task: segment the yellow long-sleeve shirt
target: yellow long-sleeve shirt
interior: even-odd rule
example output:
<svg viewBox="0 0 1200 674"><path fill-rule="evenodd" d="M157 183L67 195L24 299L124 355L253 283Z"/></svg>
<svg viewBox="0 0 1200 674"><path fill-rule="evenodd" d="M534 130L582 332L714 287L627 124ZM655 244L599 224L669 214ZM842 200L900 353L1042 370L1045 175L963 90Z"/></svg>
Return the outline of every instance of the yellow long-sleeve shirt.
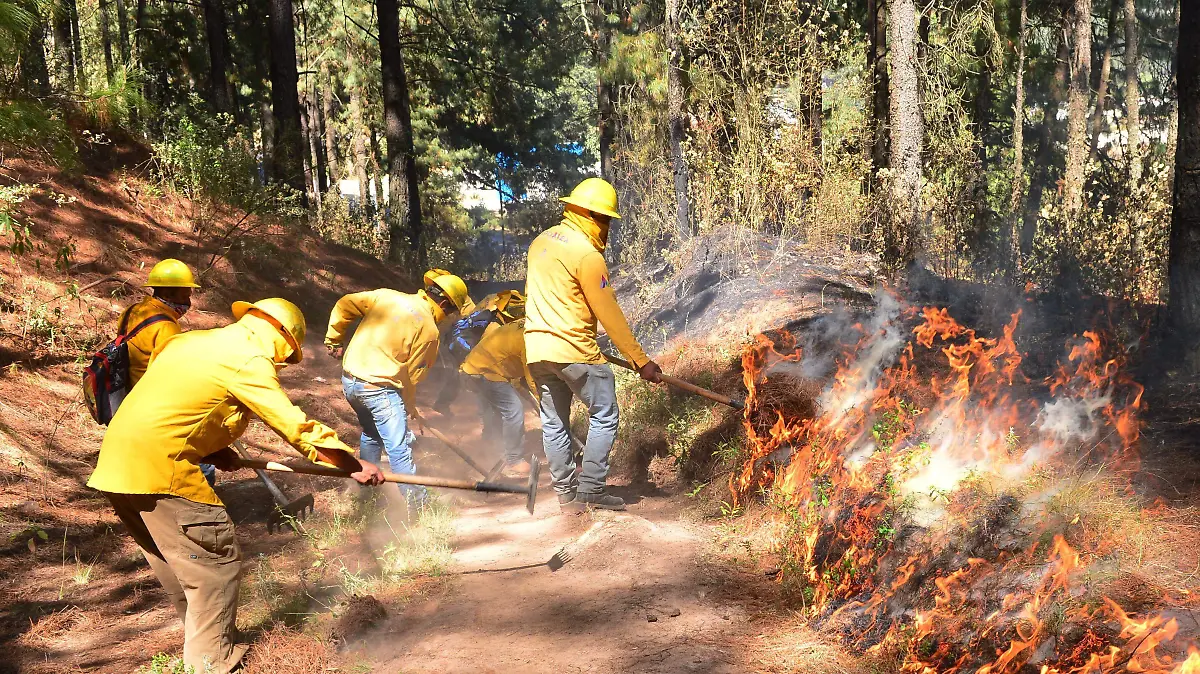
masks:
<svg viewBox="0 0 1200 674"><path fill-rule="evenodd" d="M324 344L341 347L347 330L356 319L360 322L343 355L343 371L370 383L399 389L407 403L411 404L415 386L423 379L436 360L439 344L438 324L444 317L444 312L431 301L424 291L408 294L389 289L379 289L344 296L336 304L331 313Z"/></svg>
<svg viewBox="0 0 1200 674"><path fill-rule="evenodd" d="M597 343L597 322L603 325L611 342L639 368L650 360L634 336L609 283L607 267L602 254L602 238L595 232L589 234L584 231L589 223L598 231L600 226L572 212L563 222L545 231L534 240L529 249L528 258L525 346L528 362L585 363L599 364L605 362Z"/></svg>
<svg viewBox="0 0 1200 674"><path fill-rule="evenodd" d="M516 386L529 386L532 381L527 365L524 338L524 319L501 326L491 324L477 345L469 352L460 369L464 374L481 376L491 381L508 382Z"/></svg>
<svg viewBox="0 0 1200 674"><path fill-rule="evenodd" d="M144 320L159 315L164 315L172 320L158 322L146 327L128 342L130 386L136 385L145 373L153 353L160 348L167 340L181 332L181 328L178 323L179 316L173 309L157 298L148 296L125 310L118 321L118 326L124 325L126 333L130 332Z"/></svg>
<svg viewBox="0 0 1200 674"><path fill-rule="evenodd" d="M187 332L172 339L153 357L153 366L122 403L107 430L89 486L107 492L130 494L170 494L203 504L222 504L197 466L205 456L224 448L243 433L253 413L311 461L317 460L317 450L353 452L332 429L310 418L290 401L278 382L277 367L292 351L280 333L264 319L249 314L236 323L219 329Z"/></svg>

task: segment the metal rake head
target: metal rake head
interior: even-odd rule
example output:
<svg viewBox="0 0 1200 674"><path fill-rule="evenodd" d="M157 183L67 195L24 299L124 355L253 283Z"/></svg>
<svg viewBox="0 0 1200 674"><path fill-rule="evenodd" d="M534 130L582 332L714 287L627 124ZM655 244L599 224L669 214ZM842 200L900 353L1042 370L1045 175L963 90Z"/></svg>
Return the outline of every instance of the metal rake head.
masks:
<svg viewBox="0 0 1200 674"><path fill-rule="evenodd" d="M552 572L555 572L574 559L574 555L564 548L559 550L547 561L547 565Z"/></svg>
<svg viewBox="0 0 1200 674"><path fill-rule="evenodd" d="M315 502L312 493L302 496L290 502L285 506L275 506L268 520L268 532L272 533L286 524L301 533L299 522L315 510Z"/></svg>

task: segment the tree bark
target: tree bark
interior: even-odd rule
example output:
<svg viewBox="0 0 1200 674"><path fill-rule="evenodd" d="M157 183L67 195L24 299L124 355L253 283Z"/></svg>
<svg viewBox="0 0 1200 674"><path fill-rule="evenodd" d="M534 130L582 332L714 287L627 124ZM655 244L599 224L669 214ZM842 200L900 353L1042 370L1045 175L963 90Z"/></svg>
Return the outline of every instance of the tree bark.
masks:
<svg viewBox="0 0 1200 674"><path fill-rule="evenodd" d="M147 0L137 0L135 19L134 52L133 57L134 67L140 67L144 52L144 43L146 31L146 20Z"/></svg>
<svg viewBox="0 0 1200 674"><path fill-rule="evenodd" d="M227 76L229 52L225 11L221 0L201 0L205 22L210 64L210 95L214 109L219 113L233 114L232 94Z"/></svg>
<svg viewBox="0 0 1200 674"><path fill-rule="evenodd" d="M86 69L84 65L82 50L82 36L79 22L78 5L76 0L64 0L69 8L71 24L71 49L76 83L78 90L85 91L88 85Z"/></svg>
<svg viewBox="0 0 1200 674"><path fill-rule="evenodd" d="M885 0L868 0L868 29L870 41L867 51L867 69L873 81L870 117L872 132L872 142L871 153L873 174L887 167L889 141L888 137L887 120L889 112L889 80L887 60L887 28Z"/></svg>
<svg viewBox="0 0 1200 674"><path fill-rule="evenodd" d="M386 203L384 198L382 161L383 153L380 146L377 125L372 121L369 132L371 170L374 186L374 195L373 199L378 235L382 238L389 228L385 218Z"/></svg>
<svg viewBox="0 0 1200 674"><path fill-rule="evenodd" d="M45 49L46 25L43 11L36 2L27 1L24 8L34 16L34 20L29 32L26 44L22 52L20 66L20 76L23 88L35 96L40 97L47 96L50 91L50 79Z"/></svg>
<svg viewBox="0 0 1200 674"><path fill-rule="evenodd" d="M612 148L615 136L615 127L612 84L606 78L606 71L612 39L611 29L608 25L607 17L609 10L606 0L594 0L594 29L596 33L597 65L597 124L599 145L601 176L610 182L614 181L612 162Z"/></svg>
<svg viewBox="0 0 1200 674"><path fill-rule="evenodd" d="M304 160L304 168L305 186L308 194L309 204L316 208L318 218L322 217L321 191L319 183L317 158L319 153L316 138L316 133L310 112L309 97L307 93L300 101L300 111L301 129L305 151Z"/></svg>
<svg viewBox="0 0 1200 674"><path fill-rule="evenodd" d="M1183 341L1190 352L1197 344L1200 333L1200 49L1178 50L1176 70L1179 122L1175 161L1172 219L1169 247L1169 299L1168 304L1169 332ZM1178 44L1183 45L1200 36L1200 3L1190 0L1182 0L1180 4ZM1195 354L1189 352L1187 360L1195 367Z"/></svg>
<svg viewBox="0 0 1200 674"><path fill-rule="evenodd" d="M1059 38L1054 76L1050 84L1042 122L1038 128L1038 145L1033 175L1030 182L1027 205L1025 209L1020 240L1021 254L1026 257L1031 253L1041 209L1044 191L1051 178L1052 163L1056 141L1061 137L1060 125L1056 119L1065 97L1069 55L1066 33L1070 25L1070 12L1064 12L1063 25Z"/></svg>
<svg viewBox="0 0 1200 674"><path fill-rule="evenodd" d="M54 48L57 83L58 89L74 90L76 81L72 42L71 12L68 0L57 5L53 11L53 26Z"/></svg>
<svg viewBox="0 0 1200 674"><path fill-rule="evenodd" d="M260 103L262 158L264 183L272 183L275 179L274 156L275 123L270 100L264 97Z"/></svg>
<svg viewBox="0 0 1200 674"><path fill-rule="evenodd" d="M1111 0L1109 14L1107 20L1106 35L1096 85L1097 96L1090 124L1090 130L1092 141L1092 155L1095 156L1099 149L1100 137L1103 132L1107 130L1107 121L1105 117L1111 71L1113 44L1115 42L1118 5L1121 0Z"/></svg>
<svg viewBox="0 0 1200 674"><path fill-rule="evenodd" d="M350 92L350 108L352 123L350 131L352 138L352 150L354 157L354 170L359 186L359 195L360 207L368 221L374 216L374 205L371 198L369 178L367 169L369 160L367 156L365 130L366 126L363 114L361 98L358 87L352 86Z"/></svg>
<svg viewBox="0 0 1200 674"><path fill-rule="evenodd" d="M1027 10L1027 0L1021 0L1020 5L1018 31L1016 48L1017 60L1015 72L1015 89L1012 145L1014 149L1012 169L1012 194L1010 204L1010 221L1011 253L1015 269L1019 272L1022 268L1020 225L1025 185L1024 172L1024 143L1025 97L1024 82L1028 15Z"/></svg>
<svg viewBox="0 0 1200 674"><path fill-rule="evenodd" d="M686 240L694 234L689 214L688 169L682 148L686 135L686 119L685 104L686 90L683 48L679 39L680 23L680 0L666 0L667 23L666 30L666 44L668 55L668 111L670 152L674 177L674 188L676 211L676 232L679 240Z"/></svg>
<svg viewBox="0 0 1200 674"><path fill-rule="evenodd" d="M274 151L274 172L273 179L290 187L299 193L306 207L306 198L303 139L299 106L293 9L291 0L270 0L269 9L270 72L272 109L275 126Z"/></svg>
<svg viewBox="0 0 1200 674"><path fill-rule="evenodd" d="M111 19L108 0L99 0L99 14L98 21L100 29L104 59L106 84L111 86L114 78L114 62L110 26Z"/></svg>
<svg viewBox="0 0 1200 674"><path fill-rule="evenodd" d="M1066 164L1064 176L1064 206L1069 219L1077 217L1083 205L1083 194L1088 154L1087 117L1090 95L1091 45L1092 32L1091 28L1092 12L1091 0L1075 0L1074 23L1074 48L1071 63L1071 81L1068 105L1068 131Z"/></svg>
<svg viewBox="0 0 1200 674"><path fill-rule="evenodd" d="M129 32L128 11L124 0L116 0L119 47L119 53L123 67L128 67L130 63L130 49Z"/></svg>
<svg viewBox="0 0 1200 674"><path fill-rule="evenodd" d="M415 254L417 260L423 263L422 228L418 181L408 87L400 40L400 26L397 0L376 0L378 20L384 115L384 132L387 145L387 158L389 182L388 218L390 238L388 259L395 264L411 260L410 254Z"/></svg>
<svg viewBox="0 0 1200 674"><path fill-rule="evenodd" d="M1167 150L1173 158L1178 136L1178 121L1179 113L1177 66L1180 19L1180 0L1173 0L1174 8L1174 24L1175 34L1170 46L1170 52L1172 56L1172 69L1170 83L1166 93L1169 108L1168 115Z"/></svg>
<svg viewBox="0 0 1200 674"><path fill-rule="evenodd" d="M1139 49L1139 26L1137 17L1135 0L1124 0L1125 56L1124 61L1126 73L1125 82L1125 100L1127 120L1128 152L1131 184L1135 185L1141 180L1142 170L1142 144L1140 118Z"/></svg>
<svg viewBox="0 0 1200 674"><path fill-rule="evenodd" d="M323 80L321 120L324 131L325 147L327 161L329 188L336 190L340 195L340 184L343 168L339 155L337 140L336 128L334 88L331 68L327 61L323 68Z"/></svg>
<svg viewBox="0 0 1200 674"><path fill-rule="evenodd" d="M327 159L324 144L325 131L322 112L318 100L321 94L314 84L314 90L306 98L310 131L310 143L313 159L314 181L318 196L323 195L329 188Z"/></svg>
<svg viewBox="0 0 1200 674"><path fill-rule="evenodd" d="M918 38L919 17L914 0L888 0L888 42L890 46L890 92L889 124L891 132L890 163L893 172L891 189L894 242L890 248L894 260L906 264L912 263L923 250L922 234L920 224L923 127L919 95Z"/></svg>

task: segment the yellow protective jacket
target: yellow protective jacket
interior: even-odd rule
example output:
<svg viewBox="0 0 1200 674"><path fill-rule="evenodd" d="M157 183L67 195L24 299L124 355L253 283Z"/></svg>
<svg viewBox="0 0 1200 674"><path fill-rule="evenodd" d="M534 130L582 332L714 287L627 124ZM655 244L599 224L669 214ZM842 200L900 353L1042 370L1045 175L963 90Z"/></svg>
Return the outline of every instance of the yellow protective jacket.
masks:
<svg viewBox="0 0 1200 674"><path fill-rule="evenodd" d="M165 315L172 320L157 322L147 327L128 342L130 386L136 385L145 373L153 353L161 347L170 338L180 333L181 329L177 322L180 316L161 300L152 296L148 296L125 310L118 321L118 327L123 325L126 333L131 331L144 320L159 315Z"/></svg>
<svg viewBox="0 0 1200 674"><path fill-rule="evenodd" d="M204 504L221 505L221 501L200 472L198 465L205 456L224 448L243 433L253 413L311 461L317 460L317 450L353 452L331 428L311 419L289 400L278 381L277 370L293 351L278 330L259 316L248 314L234 324L214 330L192 331L175 337L153 356L152 366L120 406L105 435L95 470L87 486L107 492L130 494L169 494Z"/></svg>
<svg viewBox="0 0 1200 674"><path fill-rule="evenodd" d="M341 346L347 330L356 319L360 322L343 355L343 371L357 378L378 385L399 389L407 404L412 405L414 389L436 361L439 345L438 323L444 319L444 313L422 290L414 294L408 294L389 289L378 289L343 296L332 310L325 339L326 346Z"/></svg>
<svg viewBox="0 0 1200 674"><path fill-rule="evenodd" d="M469 352L460 369L464 374L482 377L494 382L507 382L519 387L531 388L532 379L528 370L525 350L524 333L524 319L501 326L490 325L477 345Z"/></svg>
<svg viewBox="0 0 1200 674"><path fill-rule="evenodd" d="M525 342L529 362L584 363L598 364L605 362L597 343L597 320L603 326L612 342L635 366L640 367L650 361L634 336L610 286L607 267L602 254L604 247L599 225L589 218L573 211L566 211L563 222L538 235L529 248L528 259Z"/></svg>

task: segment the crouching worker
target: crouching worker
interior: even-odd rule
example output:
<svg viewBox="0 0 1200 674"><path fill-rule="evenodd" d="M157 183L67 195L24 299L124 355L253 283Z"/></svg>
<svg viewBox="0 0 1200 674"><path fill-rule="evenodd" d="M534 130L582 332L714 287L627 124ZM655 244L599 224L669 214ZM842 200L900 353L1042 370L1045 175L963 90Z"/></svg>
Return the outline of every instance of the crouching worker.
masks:
<svg viewBox="0 0 1200 674"><path fill-rule="evenodd" d="M524 407L522 403L522 391L528 396L534 389L526 362L524 336L524 318L489 330L467 355L460 369L467 376L480 399L483 421L483 436L485 440L498 441L503 451L505 463L504 476L510 478L523 478L529 475L533 465L524 457Z"/></svg>
<svg viewBox="0 0 1200 674"><path fill-rule="evenodd" d="M237 669L247 646L237 644L235 627L241 555L226 508L200 472L201 459L227 471L236 468L236 456L227 446L244 432L252 414L259 418L310 460L350 471L361 484L382 484L382 473L374 464L359 461L331 428L310 419L286 397L277 376L278 369L301 361L306 321L298 308L284 299L270 298L251 304L239 301L232 306L237 323L218 329L188 332L173 338L152 355L151 367L122 404L108 427L89 486L104 493L144 554L185 626L183 663L197 672L224 674Z"/></svg>
<svg viewBox="0 0 1200 674"><path fill-rule="evenodd" d="M415 389L436 361L440 342L437 325L450 313L460 311L468 300L466 285L458 276L441 273L424 291L408 294L385 288L343 296L332 309L324 344L334 358L342 358L343 371L342 382L344 395L361 424L360 457L375 463L385 451L393 473L414 475L416 468L411 448L415 438L408 425L408 415L415 401ZM412 506L420 505L425 495L423 488L400 484L400 492ZM358 325L348 345L343 347L346 331L357 321Z"/></svg>

